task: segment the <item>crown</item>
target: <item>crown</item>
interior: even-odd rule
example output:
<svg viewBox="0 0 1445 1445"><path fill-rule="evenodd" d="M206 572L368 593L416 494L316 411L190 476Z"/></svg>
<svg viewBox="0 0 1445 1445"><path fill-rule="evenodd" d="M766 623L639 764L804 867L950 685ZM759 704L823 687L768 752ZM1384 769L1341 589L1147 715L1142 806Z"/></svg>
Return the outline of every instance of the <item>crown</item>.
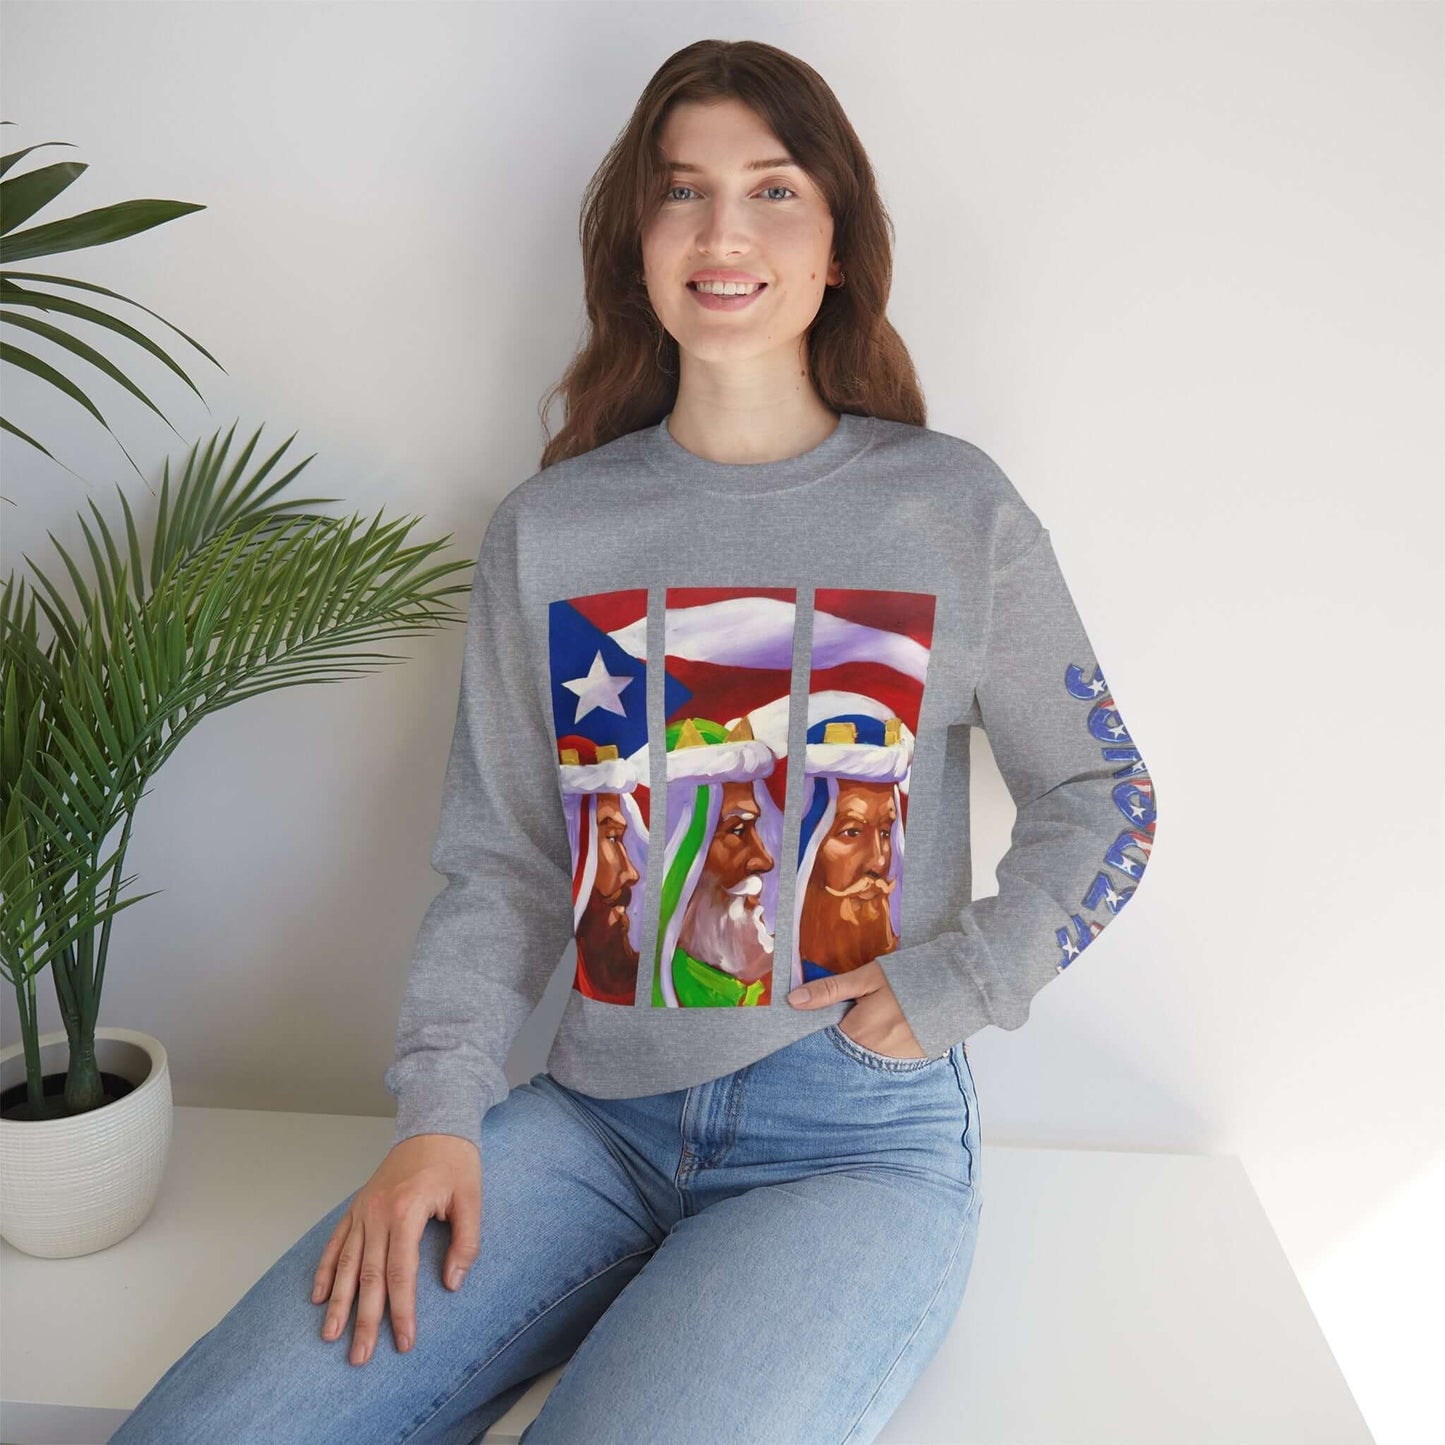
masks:
<svg viewBox="0 0 1445 1445"><path fill-rule="evenodd" d="M692 719L688 718L684 720L681 726L674 751L690 747L705 746L710 745L697 728ZM746 715L743 715L735 726L728 731L725 742L754 740L755 736Z"/></svg>
<svg viewBox="0 0 1445 1445"><path fill-rule="evenodd" d="M601 762L619 759L619 752L617 745L609 744L598 744L595 751L595 761ZM575 766L580 765L580 757L579 750L573 747L560 747L558 755L559 764Z"/></svg>
<svg viewBox="0 0 1445 1445"><path fill-rule="evenodd" d="M857 729L854 723L846 721L825 723L822 743L854 745L857 741ZM884 721L884 746L895 746L900 742L901 736L902 719L896 716L891 716Z"/></svg>

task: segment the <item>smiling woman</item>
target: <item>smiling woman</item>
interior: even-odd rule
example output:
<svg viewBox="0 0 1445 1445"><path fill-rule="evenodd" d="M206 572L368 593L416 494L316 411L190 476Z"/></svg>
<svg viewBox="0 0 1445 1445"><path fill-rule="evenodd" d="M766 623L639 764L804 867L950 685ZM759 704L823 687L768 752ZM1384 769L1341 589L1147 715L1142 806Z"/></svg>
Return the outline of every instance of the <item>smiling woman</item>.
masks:
<svg viewBox="0 0 1445 1445"><path fill-rule="evenodd" d="M661 66L587 191L581 228L589 335L558 386L567 414L540 467L498 504L480 546L433 866L447 880L419 927L386 1083L399 1102L392 1148L370 1180L314 1226L162 1380L115 1442L476 1440L544 1370L570 1363L525 1436L528 1445L732 1444L743 1439L868 1445L939 1347L963 1299L981 1210L979 1109L964 1040L987 1025L1019 1028L1033 996L1085 950L1133 894L1153 842L1154 790L1077 616L1044 527L996 464L972 443L928 429L912 362L884 313L892 271L887 225L867 158L830 88L803 62L765 44L703 40ZM969 901L967 730L983 725L1019 815L996 897ZM516 1087L505 1072L510 1045L559 970L569 988L545 1072ZM306 1292L325 1317L313 1339Z"/></svg>

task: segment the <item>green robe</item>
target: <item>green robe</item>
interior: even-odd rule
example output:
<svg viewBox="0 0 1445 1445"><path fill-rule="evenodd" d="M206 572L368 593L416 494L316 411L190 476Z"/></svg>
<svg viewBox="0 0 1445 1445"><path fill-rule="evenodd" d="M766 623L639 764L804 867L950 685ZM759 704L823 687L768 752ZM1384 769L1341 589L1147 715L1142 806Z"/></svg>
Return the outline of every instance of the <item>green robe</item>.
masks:
<svg viewBox="0 0 1445 1445"><path fill-rule="evenodd" d="M672 960L672 975L680 1006L735 1006L758 1005L764 991L766 980L761 978L746 984L725 971L692 956L680 945L676 945ZM659 973L654 974L653 1007L665 1006Z"/></svg>

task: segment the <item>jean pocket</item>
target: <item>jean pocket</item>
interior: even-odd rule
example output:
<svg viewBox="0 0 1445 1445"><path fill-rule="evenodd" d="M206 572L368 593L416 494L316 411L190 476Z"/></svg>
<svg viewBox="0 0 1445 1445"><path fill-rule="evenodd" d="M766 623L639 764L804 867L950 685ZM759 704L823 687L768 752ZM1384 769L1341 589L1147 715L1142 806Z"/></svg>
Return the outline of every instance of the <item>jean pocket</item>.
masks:
<svg viewBox="0 0 1445 1445"><path fill-rule="evenodd" d="M879 1072L888 1073L913 1073L945 1063L949 1058L948 1054L937 1057L906 1058L882 1054L863 1045L842 1030L840 1024L831 1024L824 1031L830 1042L853 1061Z"/></svg>

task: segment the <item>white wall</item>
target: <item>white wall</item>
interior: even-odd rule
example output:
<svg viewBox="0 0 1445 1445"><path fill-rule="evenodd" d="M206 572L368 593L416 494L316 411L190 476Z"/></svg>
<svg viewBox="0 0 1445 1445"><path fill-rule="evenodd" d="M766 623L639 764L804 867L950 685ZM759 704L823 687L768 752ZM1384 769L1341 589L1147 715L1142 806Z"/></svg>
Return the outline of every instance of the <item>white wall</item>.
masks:
<svg viewBox="0 0 1445 1445"><path fill-rule="evenodd" d="M576 220L581 189L657 64L702 35L764 39L800 54L830 80L873 158L899 234L892 318L915 354L936 426L993 454L1047 523L1104 667L1161 791L1161 837L1140 900L1085 967L1045 991L1022 1032L985 1031L971 1045L989 1139L1241 1155L1380 1442L1419 1442L1439 1335L1412 1308L1423 1269L1440 1263L1442 1001L1439 934L1438 607L1442 242L1440 4L945 4L854 5L10 3L4 8L4 150L60 139L23 166L76 158L91 169L41 220L139 196L201 201L208 209L131 241L35 266L113 286L203 341L229 374L175 345L210 406L122 345L99 344L150 392L185 440L109 384L92 393L147 473L232 418L313 461L295 494L341 496L346 511L416 513L470 558L494 504L539 461L538 398L567 362L581 325ZM126 867L154 897L117 920L101 1022L150 1030L169 1047L178 1103L380 1114L393 1106L381 1086L414 929L440 881L427 864L456 699L461 628L407 644L413 660L357 682L279 692L221 713L184 743L143 802ZM3 410L52 442L85 482L4 440L4 565L62 572L45 532L82 547L75 509L149 500L109 437L8 367ZM1007 798L980 739L978 890L987 893L1011 823ZM515 1081L541 1069L568 980L561 974L512 1055ZM42 1025L59 1026L47 978Z"/></svg>

